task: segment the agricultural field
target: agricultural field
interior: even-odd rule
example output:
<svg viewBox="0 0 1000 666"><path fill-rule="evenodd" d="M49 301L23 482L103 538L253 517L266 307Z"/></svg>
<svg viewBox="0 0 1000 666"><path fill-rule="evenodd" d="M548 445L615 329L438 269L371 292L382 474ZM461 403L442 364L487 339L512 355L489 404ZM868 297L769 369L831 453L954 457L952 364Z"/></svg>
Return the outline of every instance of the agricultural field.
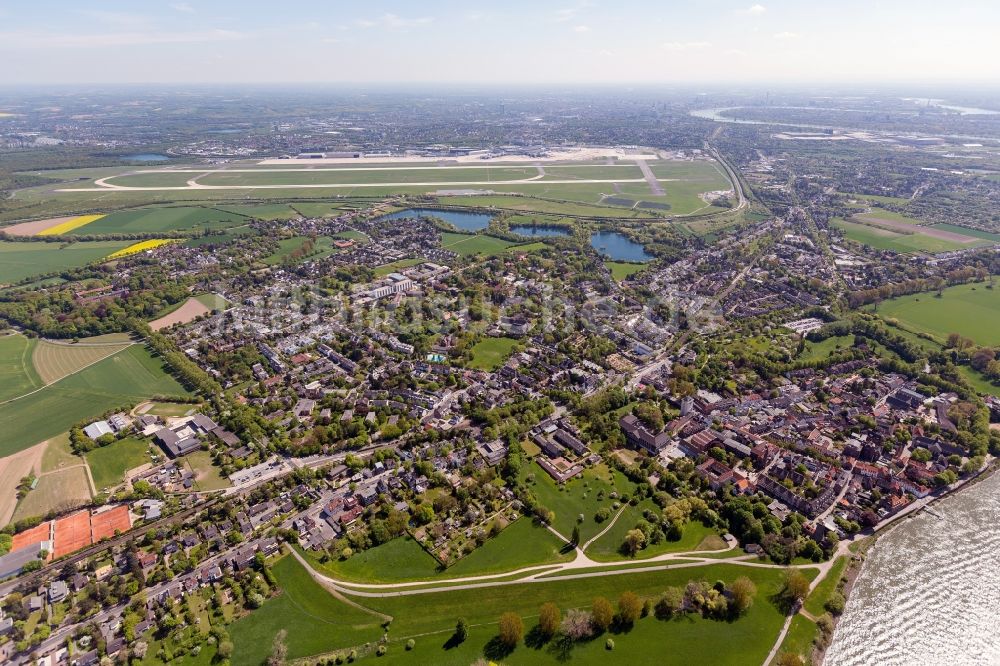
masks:
<svg viewBox="0 0 1000 666"><path fill-rule="evenodd" d="M174 239L151 239L138 242L120 250L115 252L108 256L109 259L115 259L155 249L162 246L177 241Z"/></svg>
<svg viewBox="0 0 1000 666"><path fill-rule="evenodd" d="M904 296L882 302L878 307L878 314L888 320L896 320L904 327L912 331L926 333L943 343L949 334L954 332L970 338L980 345L1000 346L1000 290L990 289L986 283L974 283L945 288L940 299L934 294L926 293Z"/></svg>
<svg viewBox="0 0 1000 666"><path fill-rule="evenodd" d="M76 228L68 233L78 235L96 235L122 233L152 233L174 231L193 231L211 229L222 229L245 224L250 220L246 215L214 208L191 206L177 206L140 209L108 214L88 224Z"/></svg>
<svg viewBox="0 0 1000 666"><path fill-rule="evenodd" d="M150 444L148 440L127 437L106 446L93 449L85 454L86 461L90 468L96 490L101 493L105 488L111 488L121 483L126 471L150 462L149 450Z"/></svg>
<svg viewBox="0 0 1000 666"><path fill-rule="evenodd" d="M0 338L0 400L5 400L26 393L43 385L43 381L39 376L32 361L32 357L37 341L18 334L11 333Z"/></svg>
<svg viewBox="0 0 1000 666"><path fill-rule="evenodd" d="M131 241L107 241L64 243L54 242L22 242L0 241L0 285L15 283L33 276L59 272L67 269L80 267L103 260L112 254L130 245Z"/></svg>
<svg viewBox="0 0 1000 666"><path fill-rule="evenodd" d="M880 211L879 218L855 217L868 223L862 224L837 218L830 220L833 226L843 231L848 239L878 250L889 250L901 253L926 252L934 253L987 245L990 241L964 233L960 234L956 232L918 225L916 221L906 222L884 218ZM885 220L893 223L891 228L884 225ZM876 226L876 221L882 222Z"/></svg>
<svg viewBox="0 0 1000 666"><path fill-rule="evenodd" d="M188 391L166 372L161 361L153 356L142 345L134 345L75 374L68 376L33 393L12 401L0 403L0 430L6 434L0 444L0 456L9 455L66 431L76 422L99 415L107 410L136 403L152 395L188 396Z"/></svg>
<svg viewBox="0 0 1000 666"><path fill-rule="evenodd" d="M84 339L76 344L44 340L36 341L32 355L32 363L45 385L50 384L120 351L133 343L129 340L122 342L96 342L92 339Z"/></svg>
<svg viewBox="0 0 1000 666"><path fill-rule="evenodd" d="M501 367L506 361L518 343L515 339L503 337L487 338L475 344L471 349L473 357L468 366L476 369L491 371Z"/></svg>

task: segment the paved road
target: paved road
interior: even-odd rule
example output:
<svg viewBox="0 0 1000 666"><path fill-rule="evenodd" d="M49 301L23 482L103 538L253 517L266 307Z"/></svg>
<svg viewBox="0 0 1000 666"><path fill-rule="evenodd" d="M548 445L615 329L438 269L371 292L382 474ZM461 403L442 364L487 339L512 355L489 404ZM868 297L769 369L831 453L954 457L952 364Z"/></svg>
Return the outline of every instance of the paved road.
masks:
<svg viewBox="0 0 1000 666"><path fill-rule="evenodd" d="M657 196L662 196L666 194L660 182L659 182L649 166L644 160L638 160L637 164L643 173L645 181L648 183L652 195ZM620 181L623 182L632 182L630 181Z"/></svg>

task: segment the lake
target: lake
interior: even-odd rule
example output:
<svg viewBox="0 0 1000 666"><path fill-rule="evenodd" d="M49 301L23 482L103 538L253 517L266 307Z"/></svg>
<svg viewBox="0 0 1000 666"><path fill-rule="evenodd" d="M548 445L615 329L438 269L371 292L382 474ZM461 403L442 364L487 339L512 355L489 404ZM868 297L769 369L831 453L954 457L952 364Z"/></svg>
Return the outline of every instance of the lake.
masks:
<svg viewBox="0 0 1000 666"><path fill-rule="evenodd" d="M451 211L427 208L413 208L400 211L379 217L380 220L389 220L419 217L434 217L444 220L457 228L469 231L477 231L487 228L494 215L483 213L474 213L459 211Z"/></svg>
<svg viewBox="0 0 1000 666"><path fill-rule="evenodd" d="M510 227L510 231L519 235L531 237L544 237L567 236L571 235L571 230L565 227L551 226L515 225Z"/></svg>
<svg viewBox="0 0 1000 666"><path fill-rule="evenodd" d="M601 231L591 234L591 245L600 253L614 260L637 262L645 262L653 260L653 256L647 253L642 245L634 242L621 233Z"/></svg>

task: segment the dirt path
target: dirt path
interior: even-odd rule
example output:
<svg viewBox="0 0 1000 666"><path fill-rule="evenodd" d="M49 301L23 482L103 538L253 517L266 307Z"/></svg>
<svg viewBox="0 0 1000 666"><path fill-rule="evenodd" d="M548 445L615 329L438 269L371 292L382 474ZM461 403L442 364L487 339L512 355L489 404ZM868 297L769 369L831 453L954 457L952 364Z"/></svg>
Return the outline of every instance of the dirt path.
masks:
<svg viewBox="0 0 1000 666"><path fill-rule="evenodd" d="M21 479L33 471L40 472L42 458L49 441L45 441L34 446L9 456L0 459L0 525L5 525L10 522L17 505L17 487Z"/></svg>

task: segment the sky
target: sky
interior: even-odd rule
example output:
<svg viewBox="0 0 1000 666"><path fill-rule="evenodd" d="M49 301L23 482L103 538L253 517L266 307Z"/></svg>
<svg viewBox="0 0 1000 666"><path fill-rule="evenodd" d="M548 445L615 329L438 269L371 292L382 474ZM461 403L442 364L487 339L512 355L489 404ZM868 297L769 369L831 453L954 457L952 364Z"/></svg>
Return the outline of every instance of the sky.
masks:
<svg viewBox="0 0 1000 666"><path fill-rule="evenodd" d="M381 0L165 0L102 1L88 0L0 0L0 84L107 83L338 83L563 84L782 83L1000 83L1000 0L698 0L507 0L490 2L439 0L385 2Z"/></svg>

